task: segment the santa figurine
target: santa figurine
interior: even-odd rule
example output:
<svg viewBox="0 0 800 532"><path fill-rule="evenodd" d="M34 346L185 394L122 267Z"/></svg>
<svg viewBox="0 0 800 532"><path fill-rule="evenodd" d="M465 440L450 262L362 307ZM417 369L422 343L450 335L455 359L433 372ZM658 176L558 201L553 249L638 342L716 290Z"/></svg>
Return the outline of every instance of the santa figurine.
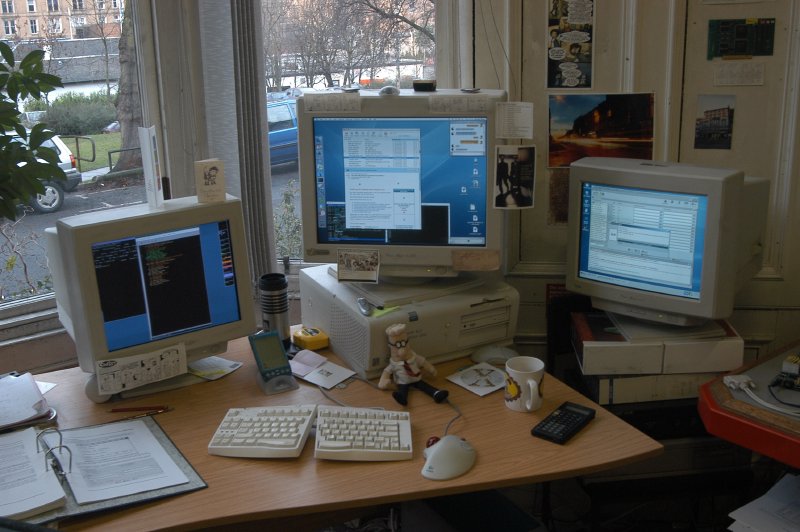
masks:
<svg viewBox="0 0 800 532"><path fill-rule="evenodd" d="M407 405L408 388L412 386L421 390L432 397L437 404L446 400L449 394L447 390L438 389L422 380L422 373L424 372L433 376L437 374L436 369L425 358L418 355L408 346L408 336L405 323L398 323L389 326L386 331L390 353L390 363L383 371L378 384L379 389L394 389L392 396L401 405Z"/></svg>

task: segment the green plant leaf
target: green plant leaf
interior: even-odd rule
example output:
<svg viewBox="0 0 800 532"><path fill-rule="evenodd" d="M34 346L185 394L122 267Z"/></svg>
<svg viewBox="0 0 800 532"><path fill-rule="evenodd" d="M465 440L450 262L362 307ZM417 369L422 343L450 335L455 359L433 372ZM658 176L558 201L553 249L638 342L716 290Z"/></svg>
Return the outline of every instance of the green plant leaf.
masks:
<svg viewBox="0 0 800 532"><path fill-rule="evenodd" d="M7 198L1 195L2 193L0 190L0 217L3 217L13 221L16 219L16 201L12 198Z"/></svg>
<svg viewBox="0 0 800 532"><path fill-rule="evenodd" d="M9 98L16 102L18 100L19 92L19 83L16 75L12 75L9 79L6 88Z"/></svg>
<svg viewBox="0 0 800 532"><path fill-rule="evenodd" d="M38 72L33 77L41 84L45 84L50 87L63 87L64 85L59 77L45 72Z"/></svg>
<svg viewBox="0 0 800 532"><path fill-rule="evenodd" d="M28 139L29 146L33 149L39 148L43 142L53 137L55 133L47 128L46 124L42 123L37 123L31 128Z"/></svg>
<svg viewBox="0 0 800 532"><path fill-rule="evenodd" d="M24 57L20 63L19 68L20 70L24 71L35 67L36 63L41 64L44 57L44 50L40 49L33 50Z"/></svg>
<svg viewBox="0 0 800 532"><path fill-rule="evenodd" d="M27 144L28 142L28 134L27 130L22 124L18 123L17 122L14 126L17 135Z"/></svg>
<svg viewBox="0 0 800 532"><path fill-rule="evenodd" d="M15 64L15 60L13 51L7 43L0 41L0 53L5 61L9 67L14 68Z"/></svg>

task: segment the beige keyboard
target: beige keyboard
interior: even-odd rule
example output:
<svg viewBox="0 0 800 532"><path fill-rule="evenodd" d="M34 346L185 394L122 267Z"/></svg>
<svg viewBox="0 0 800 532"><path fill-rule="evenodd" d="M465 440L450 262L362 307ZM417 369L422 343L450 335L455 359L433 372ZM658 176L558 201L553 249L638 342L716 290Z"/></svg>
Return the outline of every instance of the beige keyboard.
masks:
<svg viewBox="0 0 800 532"><path fill-rule="evenodd" d="M294 406L281 406L238 408L229 409L208 445L208 454L232 457L271 458L297 457L301 453L311 429L315 417L316 405L298 405Z"/></svg>
<svg viewBox="0 0 800 532"><path fill-rule="evenodd" d="M391 411L361 408L328 406L318 405L317 410L315 457L321 459L360 461L379 461L406 460L412 458L412 447L410 417L409 413L404 411Z"/></svg>

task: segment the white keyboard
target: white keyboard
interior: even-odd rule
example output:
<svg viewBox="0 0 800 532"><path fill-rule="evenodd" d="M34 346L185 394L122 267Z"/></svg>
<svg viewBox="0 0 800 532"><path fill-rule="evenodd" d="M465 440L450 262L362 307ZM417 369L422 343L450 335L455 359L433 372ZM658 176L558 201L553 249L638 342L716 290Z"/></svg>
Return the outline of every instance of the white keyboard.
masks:
<svg viewBox="0 0 800 532"><path fill-rule="evenodd" d="M298 457L302 451L312 426L316 419L315 457L322 459L358 461L379 461L406 460L412 458L412 447L410 417L409 412L348 407L320 406L308 405L235 408L227 412L208 445L208 454L233 457L266 458Z"/></svg>
<svg viewBox="0 0 800 532"><path fill-rule="evenodd" d="M227 412L208 445L208 454L233 457L272 458L297 457L302 451L311 429L317 406L309 405L233 408Z"/></svg>
<svg viewBox="0 0 800 532"><path fill-rule="evenodd" d="M319 405L317 411L315 457L323 459L359 461L379 461L406 460L412 458L412 446L410 416L408 412L346 407L325 406Z"/></svg>

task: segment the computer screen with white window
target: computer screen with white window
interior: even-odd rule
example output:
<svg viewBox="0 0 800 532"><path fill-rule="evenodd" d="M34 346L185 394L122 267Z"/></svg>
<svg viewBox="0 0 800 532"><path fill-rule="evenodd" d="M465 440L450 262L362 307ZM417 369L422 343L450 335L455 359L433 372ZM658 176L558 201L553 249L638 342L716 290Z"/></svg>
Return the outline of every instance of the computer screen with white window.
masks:
<svg viewBox="0 0 800 532"><path fill-rule="evenodd" d="M741 171L676 163L610 158L585 158L571 164L566 282L569 290L591 296L594 307L617 313L675 325L694 325L709 319L727 318L732 312L736 291L760 269L769 190L769 181L744 176Z"/></svg>
<svg viewBox="0 0 800 532"><path fill-rule="evenodd" d="M614 186L587 182L582 184L582 200L586 208L581 211L581 227L579 276L584 279L590 279L633 288L693 299L700 299L701 278L708 198L704 195Z"/></svg>
<svg viewBox="0 0 800 532"><path fill-rule="evenodd" d="M344 249L374 249L380 255L381 276L431 277L453 275L473 265L476 270L499 269L502 240L502 214L493 208L495 156L495 105L506 98L501 90L469 95L457 91L429 93L403 91L401 95L383 96L362 92L351 109L326 108L324 99L315 108L309 94L298 100L301 187L304 217L304 247L306 260L317 262L336 262L338 251ZM336 102L337 95L318 96Z"/></svg>

